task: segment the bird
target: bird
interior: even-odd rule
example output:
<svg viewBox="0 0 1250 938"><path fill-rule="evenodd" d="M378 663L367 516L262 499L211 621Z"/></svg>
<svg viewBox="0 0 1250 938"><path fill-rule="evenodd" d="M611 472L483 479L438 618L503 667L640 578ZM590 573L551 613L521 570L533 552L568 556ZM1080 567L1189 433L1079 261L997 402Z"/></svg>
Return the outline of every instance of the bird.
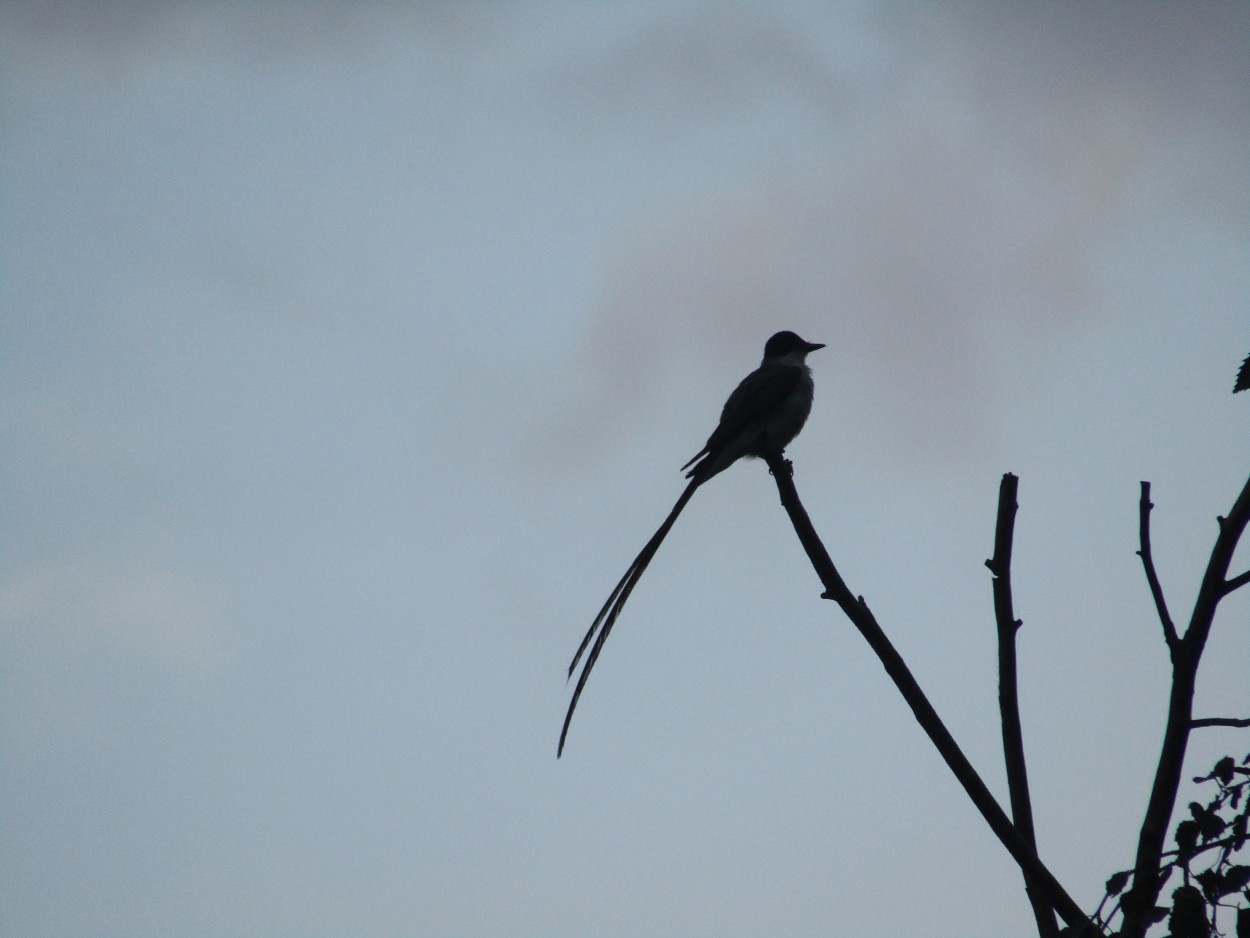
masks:
<svg viewBox="0 0 1250 938"><path fill-rule="evenodd" d="M808 342L791 331L779 331L767 340L760 366L743 379L725 402L718 424L700 451L681 467L689 481L669 515L640 552L603 605L577 649L567 672L570 680L585 653L586 657L564 720L556 757L561 757L573 715L590 674L615 623L629 597L679 515L697 489L740 459L780 454L805 425L813 403L814 387L810 369L805 362L807 354L825 347L823 343Z"/></svg>

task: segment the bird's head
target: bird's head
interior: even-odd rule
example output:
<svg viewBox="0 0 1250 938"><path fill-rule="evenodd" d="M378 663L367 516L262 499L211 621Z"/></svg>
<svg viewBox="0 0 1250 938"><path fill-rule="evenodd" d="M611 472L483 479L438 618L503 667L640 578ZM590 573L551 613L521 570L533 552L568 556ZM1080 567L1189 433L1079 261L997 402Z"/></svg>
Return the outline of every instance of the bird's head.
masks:
<svg viewBox="0 0 1250 938"><path fill-rule="evenodd" d="M787 330L776 333L766 343L764 353L764 360L776 360L786 358L790 358L801 362L808 353L826 347L821 343L811 343L804 340L795 333Z"/></svg>

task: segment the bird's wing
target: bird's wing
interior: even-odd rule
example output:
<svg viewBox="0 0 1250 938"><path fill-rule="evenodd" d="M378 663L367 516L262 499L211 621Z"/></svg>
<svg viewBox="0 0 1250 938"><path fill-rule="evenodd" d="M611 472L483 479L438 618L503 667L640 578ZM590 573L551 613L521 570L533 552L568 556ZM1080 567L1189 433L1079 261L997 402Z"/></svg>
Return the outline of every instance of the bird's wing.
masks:
<svg viewBox="0 0 1250 938"><path fill-rule="evenodd" d="M789 365L767 365L759 368L747 376L731 394L723 408L719 424L707 442L704 452L713 452L752 422L780 406L790 396L802 378L802 369Z"/></svg>

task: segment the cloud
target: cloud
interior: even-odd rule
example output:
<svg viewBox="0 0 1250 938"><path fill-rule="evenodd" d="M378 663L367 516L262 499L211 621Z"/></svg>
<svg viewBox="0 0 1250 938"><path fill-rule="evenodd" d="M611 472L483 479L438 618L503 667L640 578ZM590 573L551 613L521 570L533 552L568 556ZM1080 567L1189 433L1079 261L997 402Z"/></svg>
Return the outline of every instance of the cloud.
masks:
<svg viewBox="0 0 1250 938"><path fill-rule="evenodd" d="M862 428L883 454L895 459L898 446L934 455L965 452L988 433L1012 360L1059 354L1075 326L1105 314L1106 266L1130 234L1200 216L1233 235L1250 202L1242 155L1249 141L1239 97L1250 75L1235 36L1245 31L1245 9L1219 8L1199 17L1170 5L1118 6L1113 14L1074 4L1036 6L967 4L938 8L884 5L862 29L866 44L881 45L889 68L869 73L837 107L824 107L812 91L822 38L817 30L787 32L779 20L741 15L728 30L718 10L688 12L680 30L641 29L605 60L601 73L580 83L583 95L600 88L600 123L637 122L638 84L678 85L683 57L695 77L733 71L738 91L720 100L722 120L740 134L746 160L685 201L651 200L636 214L602 273L590 336L598 369L580 416L582 446L647 414L658 388L670 392L690 348L755 349L773 328L794 327L834 345L842 389L873 403L871 424ZM778 142L770 137L773 110L803 106L821 131ZM647 99L681 139L682 91ZM794 69L729 68L732 61L807 63Z"/></svg>

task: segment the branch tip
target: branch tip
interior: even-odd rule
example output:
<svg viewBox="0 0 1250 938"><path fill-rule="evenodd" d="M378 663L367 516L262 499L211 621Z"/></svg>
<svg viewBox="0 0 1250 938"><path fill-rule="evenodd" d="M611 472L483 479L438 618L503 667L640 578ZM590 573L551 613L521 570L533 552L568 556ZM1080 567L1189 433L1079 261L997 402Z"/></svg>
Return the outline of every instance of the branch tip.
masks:
<svg viewBox="0 0 1250 938"><path fill-rule="evenodd" d="M1149 498L1150 483L1144 480L1141 484L1141 492L1139 512L1139 540L1140 546L1136 553L1141 560L1165 639L1165 643L1169 649L1175 649L1180 641L1166 603L1153 560L1150 527L1150 512L1153 506Z"/></svg>

